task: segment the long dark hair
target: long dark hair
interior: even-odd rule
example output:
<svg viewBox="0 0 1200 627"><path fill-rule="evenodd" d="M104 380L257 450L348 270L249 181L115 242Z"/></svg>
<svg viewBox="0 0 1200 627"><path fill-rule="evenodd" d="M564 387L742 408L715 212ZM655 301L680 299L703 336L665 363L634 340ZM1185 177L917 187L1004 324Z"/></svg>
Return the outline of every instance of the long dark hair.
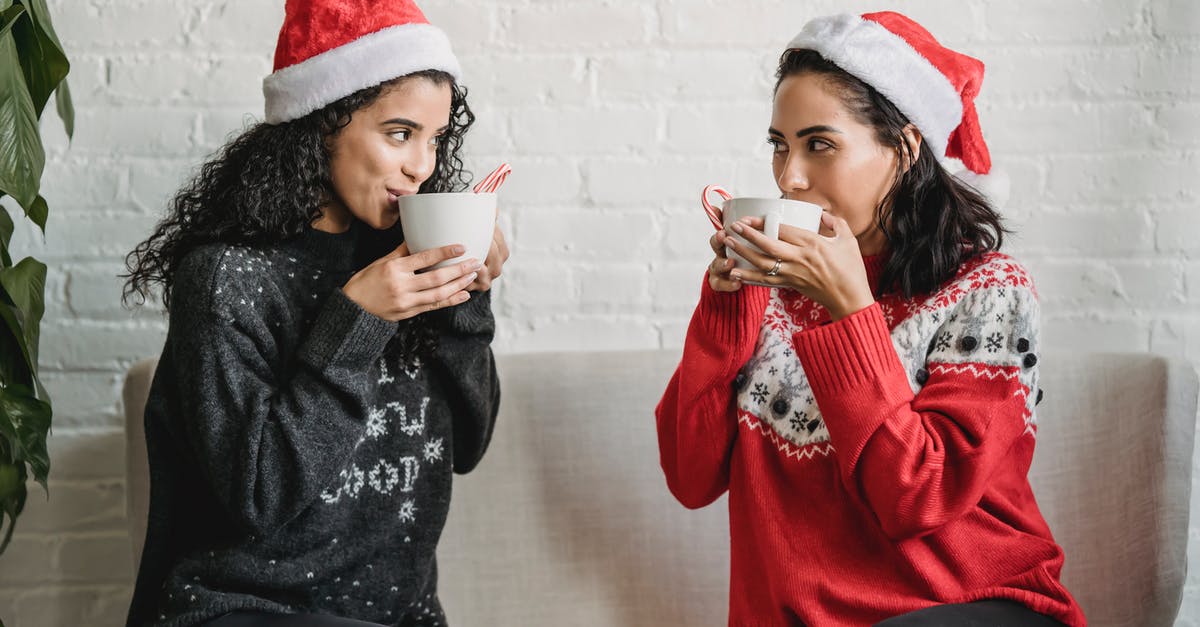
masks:
<svg viewBox="0 0 1200 627"><path fill-rule="evenodd" d="M460 151L465 134L476 118L466 103L466 90L447 73L428 69L360 90L301 118L279 124L256 123L226 144L216 155L209 159L169 203L167 214L157 225L151 235L127 255L123 303L136 295L140 305L160 286L163 306L169 309L176 268L187 254L201 245L212 243L261 246L282 242L300 235L304 228L321 215L320 207L333 196L328 141L350 123L353 113L374 103L391 86L417 76L451 87L450 123L437 148L436 168L419 189L419 193L457 191L465 187L471 174L464 171ZM403 322L393 345L416 346L418 355L432 350L433 334L419 316Z"/></svg>
<svg viewBox="0 0 1200 627"><path fill-rule="evenodd" d="M907 298L932 292L955 276L963 263L978 255L999 249L1007 232L998 213L979 192L956 178L944 168L928 145L914 158L903 131L910 123L894 104L872 87L811 50L793 49L782 54L776 76L776 92L785 77L808 73L820 75L836 88L843 105L862 123L874 128L877 141L898 152L896 177L876 212L877 223L886 238L890 254L882 270L878 292L898 291Z"/></svg>

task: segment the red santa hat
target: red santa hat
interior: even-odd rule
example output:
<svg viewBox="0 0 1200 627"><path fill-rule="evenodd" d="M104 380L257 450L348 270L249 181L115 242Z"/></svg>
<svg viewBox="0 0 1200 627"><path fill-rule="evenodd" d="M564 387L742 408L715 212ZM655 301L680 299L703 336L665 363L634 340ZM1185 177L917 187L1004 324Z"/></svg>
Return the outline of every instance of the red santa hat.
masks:
<svg viewBox="0 0 1200 627"><path fill-rule="evenodd" d="M788 49L811 49L852 75L868 84L892 102L920 131L924 142L939 155L960 159L968 172L955 175L991 198L994 205L1002 204L1007 191L1007 178L998 172L991 175L991 158L983 137L974 103L983 79L984 64L979 60L944 47L920 24L897 12L879 12L856 15L846 14L817 18L807 23L788 45Z"/></svg>
<svg viewBox="0 0 1200 627"><path fill-rule="evenodd" d="M300 118L357 91L392 79L423 70L442 70L461 80L461 68L443 31L431 24L412 0L287 0L274 60L274 71L263 80L266 122L276 124Z"/></svg>

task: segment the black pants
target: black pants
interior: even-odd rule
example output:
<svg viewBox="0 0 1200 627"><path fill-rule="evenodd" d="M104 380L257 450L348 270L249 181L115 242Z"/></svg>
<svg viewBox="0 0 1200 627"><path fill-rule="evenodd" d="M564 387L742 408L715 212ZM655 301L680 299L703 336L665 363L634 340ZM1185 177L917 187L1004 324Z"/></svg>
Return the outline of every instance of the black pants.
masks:
<svg viewBox="0 0 1200 627"><path fill-rule="evenodd" d="M961 604L951 604L934 606L887 619L876 624L875 627L1063 627L1061 623L1015 602L1000 600L990 600Z"/></svg>
<svg viewBox="0 0 1200 627"><path fill-rule="evenodd" d="M389 627L378 623L329 615L307 614L280 615L260 612L239 611L227 614L207 622L199 627ZM399 623L400 627L445 627L445 617L439 615L427 616L408 616Z"/></svg>
<svg viewBox="0 0 1200 627"><path fill-rule="evenodd" d="M386 627L377 623L326 615L307 614L293 615L282 615L257 612L234 612L205 623L201 627Z"/></svg>

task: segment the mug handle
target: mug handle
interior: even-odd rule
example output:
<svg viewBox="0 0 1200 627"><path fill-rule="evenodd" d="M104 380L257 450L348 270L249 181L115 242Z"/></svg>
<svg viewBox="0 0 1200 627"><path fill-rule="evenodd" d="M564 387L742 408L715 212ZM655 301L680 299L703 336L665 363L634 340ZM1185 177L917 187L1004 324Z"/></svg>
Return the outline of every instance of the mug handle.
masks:
<svg viewBox="0 0 1200 627"><path fill-rule="evenodd" d="M714 184L706 186L702 193L701 202L709 219L717 230L723 229L723 217L721 209L711 204L708 198L710 193L717 193L723 200L728 201L733 196L722 187Z"/></svg>
<svg viewBox="0 0 1200 627"><path fill-rule="evenodd" d="M769 239L779 239L779 230L782 220L782 211L776 210L764 215L764 227L763 232Z"/></svg>

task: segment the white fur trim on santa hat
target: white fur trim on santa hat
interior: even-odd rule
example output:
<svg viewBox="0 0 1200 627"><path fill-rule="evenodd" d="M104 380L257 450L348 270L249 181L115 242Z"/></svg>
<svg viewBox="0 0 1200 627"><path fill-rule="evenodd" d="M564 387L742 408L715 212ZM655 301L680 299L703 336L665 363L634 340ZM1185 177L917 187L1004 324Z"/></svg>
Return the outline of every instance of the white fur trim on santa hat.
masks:
<svg viewBox="0 0 1200 627"><path fill-rule="evenodd" d="M920 131L925 142L932 146L938 156L944 155L950 135L961 123L963 114L961 96L946 77L902 38L875 22L850 13L810 20L788 45L788 49L811 49L849 73L870 85L891 101Z"/></svg>
<svg viewBox="0 0 1200 627"><path fill-rule="evenodd" d="M272 124L294 120L365 88L412 73L425 70L443 70L461 81L461 68L445 33L431 24L411 23L385 28L270 74L263 81L266 122Z"/></svg>
<svg viewBox="0 0 1200 627"><path fill-rule="evenodd" d="M966 169L955 172L953 176L963 183L978 191L989 203L995 210L1003 209L1007 204L1010 193L1010 179L1006 171L994 166L986 175L976 173Z"/></svg>

